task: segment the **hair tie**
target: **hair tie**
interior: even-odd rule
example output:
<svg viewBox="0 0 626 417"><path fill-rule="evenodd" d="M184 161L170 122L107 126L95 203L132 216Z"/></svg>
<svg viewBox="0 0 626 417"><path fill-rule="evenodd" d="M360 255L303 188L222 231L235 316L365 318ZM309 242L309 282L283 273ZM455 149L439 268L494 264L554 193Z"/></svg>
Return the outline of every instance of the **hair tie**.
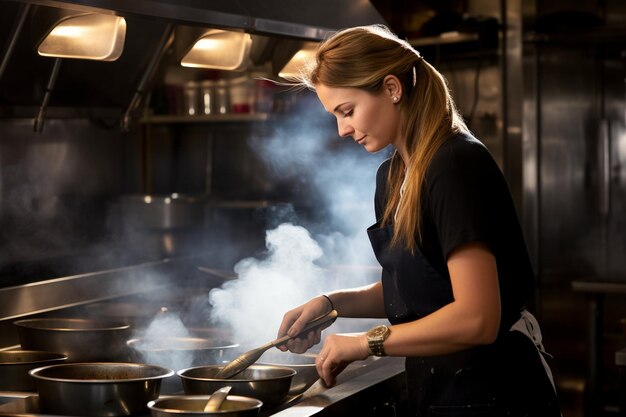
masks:
<svg viewBox="0 0 626 417"><path fill-rule="evenodd" d="M417 86L416 85L417 77L416 73L416 69L415 65L416 65L423 60L423 58L422 56L418 54L418 59L416 63L412 66L413 80L413 87Z"/></svg>

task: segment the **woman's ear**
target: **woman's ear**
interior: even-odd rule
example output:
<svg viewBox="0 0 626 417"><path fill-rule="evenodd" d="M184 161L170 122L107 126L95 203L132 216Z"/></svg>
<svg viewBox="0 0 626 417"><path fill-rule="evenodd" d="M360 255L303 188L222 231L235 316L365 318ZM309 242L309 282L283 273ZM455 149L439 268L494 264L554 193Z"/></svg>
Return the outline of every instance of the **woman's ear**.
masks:
<svg viewBox="0 0 626 417"><path fill-rule="evenodd" d="M392 101L392 102L397 103L401 100L403 92L402 89L402 84L398 78L394 75L387 75L383 80L383 89L384 93L388 95Z"/></svg>

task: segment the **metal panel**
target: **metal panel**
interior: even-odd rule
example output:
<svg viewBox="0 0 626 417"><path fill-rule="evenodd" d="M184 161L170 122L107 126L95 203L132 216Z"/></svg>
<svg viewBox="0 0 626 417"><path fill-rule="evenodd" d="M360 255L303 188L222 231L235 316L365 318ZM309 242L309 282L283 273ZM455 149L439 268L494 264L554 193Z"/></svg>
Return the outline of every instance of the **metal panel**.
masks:
<svg viewBox="0 0 626 417"><path fill-rule="evenodd" d="M567 282L576 277L596 274L600 255L601 228L598 222L598 176L596 163L598 134L599 104L597 64L588 58L594 51L583 48L565 48L561 46L541 45L539 54L540 64L539 76L541 104L540 113L540 178L541 200L540 204L541 230L540 242L541 248L541 274L544 281Z"/></svg>
<svg viewBox="0 0 626 417"><path fill-rule="evenodd" d="M626 277L626 234L626 189L626 102L624 81L626 73L626 62L623 57L608 60L604 62L604 70L605 118L609 121L607 132L607 154L604 160L605 166L604 168L608 195L608 211L606 219L606 275L608 279L625 281Z"/></svg>

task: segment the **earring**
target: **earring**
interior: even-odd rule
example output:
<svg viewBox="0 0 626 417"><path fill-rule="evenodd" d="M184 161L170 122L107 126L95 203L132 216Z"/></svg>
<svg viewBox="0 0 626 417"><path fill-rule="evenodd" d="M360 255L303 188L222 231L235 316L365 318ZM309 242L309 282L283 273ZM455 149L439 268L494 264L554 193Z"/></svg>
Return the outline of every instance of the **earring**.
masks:
<svg viewBox="0 0 626 417"><path fill-rule="evenodd" d="M398 102L399 98L397 96L393 96L392 99L394 103L397 102Z"/></svg>

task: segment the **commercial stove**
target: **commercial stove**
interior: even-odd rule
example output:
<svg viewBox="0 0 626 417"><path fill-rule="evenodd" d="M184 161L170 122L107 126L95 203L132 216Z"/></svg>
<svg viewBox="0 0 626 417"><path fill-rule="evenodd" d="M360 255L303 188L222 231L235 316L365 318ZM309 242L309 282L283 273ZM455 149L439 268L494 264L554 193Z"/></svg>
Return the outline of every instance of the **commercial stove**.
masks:
<svg viewBox="0 0 626 417"><path fill-rule="evenodd" d="M169 299L163 302L175 303L179 299L184 299L189 292L195 292L200 285L204 290L216 287L233 277L217 268L197 267L206 264L204 260L191 257L155 262L129 267L74 276L0 289L0 350L19 349L19 339L13 323L16 319L45 316L81 315L85 312L106 311L107 303L117 305L112 311L119 312L127 305L124 300L135 296L134 302L141 302L143 295L152 292L168 294ZM373 416L391 416L402 415L406 398L404 376L404 358L375 358L353 363L340 375L336 386L327 389L319 380L301 394L287 397L281 404L270 409L261 409L261 417L268 416L294 417L346 415ZM51 416L39 412L37 392L0 392L0 416ZM154 312L147 303L140 308L129 311L127 315L138 324L144 324L140 310L151 316ZM162 388L161 395L172 395Z"/></svg>
<svg viewBox="0 0 626 417"><path fill-rule="evenodd" d="M271 409L262 409L260 416L296 417L357 415L362 416L391 416L402 415L403 403L406 399L404 389L404 359L387 357L370 359L362 362L353 363L339 376L337 385L331 388L325 387L319 380L302 394L288 398L281 404ZM0 416L33 416L50 417L53 415L40 413L37 393L0 392Z"/></svg>

